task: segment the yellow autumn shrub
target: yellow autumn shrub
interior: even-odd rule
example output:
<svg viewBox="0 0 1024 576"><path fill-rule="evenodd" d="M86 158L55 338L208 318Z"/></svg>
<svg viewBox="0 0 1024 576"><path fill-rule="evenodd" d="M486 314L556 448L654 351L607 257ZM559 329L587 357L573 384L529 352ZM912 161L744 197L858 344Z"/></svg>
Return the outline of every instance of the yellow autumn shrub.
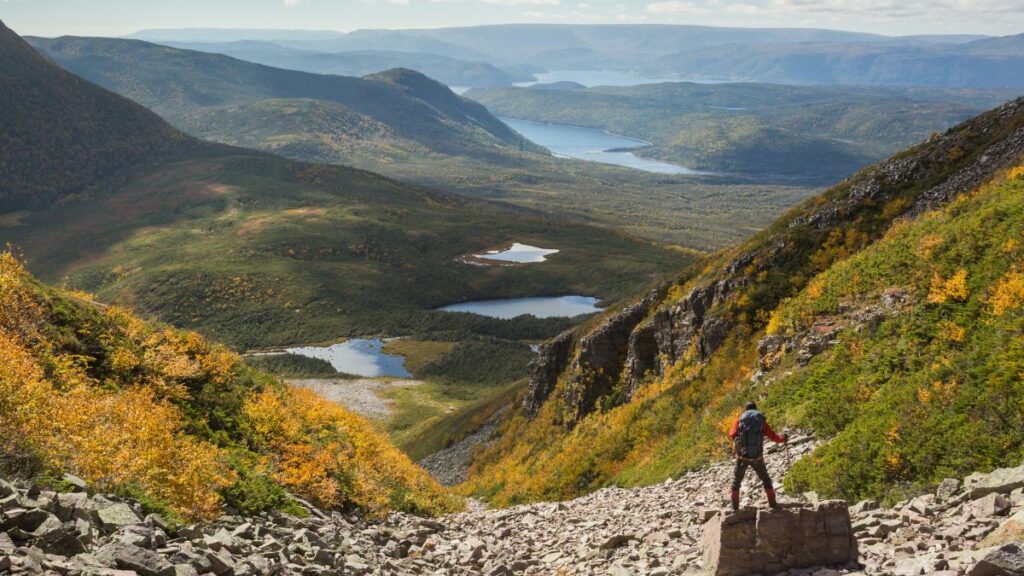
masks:
<svg viewBox="0 0 1024 576"><path fill-rule="evenodd" d="M379 515L394 508L431 514L457 509L461 504L364 419L308 391L294 389L245 368L237 354L194 333L149 325L122 308L103 306L44 287L29 276L18 259L8 252L0 254L0 464L32 475L46 470L75 472L98 490L143 495L185 520L212 518L220 512L222 493L236 499L246 491L235 489L251 472L238 462L258 462L283 486L326 507L358 506ZM249 448L251 459L231 459L230 454Z"/></svg>
<svg viewBox="0 0 1024 576"><path fill-rule="evenodd" d="M253 394L246 402L243 410L246 433L273 467L275 479L285 486L320 505L330 507L352 503L372 513L382 513L394 507L432 513L454 510L460 506L459 502L389 442L387 438L364 419L308 390L288 386Z"/></svg>
<svg viewBox="0 0 1024 576"><path fill-rule="evenodd" d="M968 296L967 279L967 270L962 268L946 280L937 272L932 279L930 290L927 298L928 302L941 304L949 301L962 302L966 300Z"/></svg>
<svg viewBox="0 0 1024 576"><path fill-rule="evenodd" d="M1018 308L1024 303L1024 272L1014 268L1009 271L997 281L989 301L991 308L991 313L995 316L1003 316L1007 311Z"/></svg>

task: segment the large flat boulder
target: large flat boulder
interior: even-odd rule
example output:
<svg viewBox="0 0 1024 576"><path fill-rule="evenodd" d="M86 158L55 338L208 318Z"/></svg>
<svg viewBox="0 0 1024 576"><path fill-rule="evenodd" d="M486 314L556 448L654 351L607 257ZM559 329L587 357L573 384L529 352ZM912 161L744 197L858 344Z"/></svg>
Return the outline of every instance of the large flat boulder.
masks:
<svg viewBox="0 0 1024 576"><path fill-rule="evenodd" d="M703 537L704 555L704 573L717 576L744 576L752 574L776 574L792 569L849 564L857 559L857 543L852 531L849 511L846 503L841 501L824 501L811 505L801 504L785 505L773 510L742 509L736 512L718 513L705 524Z"/></svg>
<svg viewBox="0 0 1024 576"><path fill-rule="evenodd" d="M969 494L971 499L978 499L989 494L1008 494L1018 488L1024 487L1024 465L1013 468L1000 468L988 473L976 473L969 476L964 480L965 488Z"/></svg>

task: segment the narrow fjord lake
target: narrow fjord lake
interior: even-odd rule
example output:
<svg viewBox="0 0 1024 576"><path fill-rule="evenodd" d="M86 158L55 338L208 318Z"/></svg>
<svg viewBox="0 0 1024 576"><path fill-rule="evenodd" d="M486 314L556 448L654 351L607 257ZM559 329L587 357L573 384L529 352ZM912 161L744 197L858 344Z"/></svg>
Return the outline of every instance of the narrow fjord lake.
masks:
<svg viewBox="0 0 1024 576"><path fill-rule="evenodd" d="M575 295L570 296L501 299L474 301L454 304L440 308L441 311L454 312L467 312L500 319L509 319L528 314L538 318L559 317L571 317L600 311L597 298Z"/></svg>
<svg viewBox="0 0 1024 576"><path fill-rule="evenodd" d="M637 156L628 150L647 147L651 144L645 141L612 134L605 131L572 126L539 123L504 117L500 117L503 122L528 140L546 148L557 156L628 167L649 172L664 174L698 174L699 172L678 165Z"/></svg>

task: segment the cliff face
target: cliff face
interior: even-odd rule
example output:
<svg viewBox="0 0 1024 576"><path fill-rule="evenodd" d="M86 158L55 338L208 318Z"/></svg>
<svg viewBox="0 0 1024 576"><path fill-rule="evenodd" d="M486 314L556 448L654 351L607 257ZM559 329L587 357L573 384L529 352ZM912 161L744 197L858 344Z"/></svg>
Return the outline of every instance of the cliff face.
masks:
<svg viewBox="0 0 1024 576"><path fill-rule="evenodd" d="M610 406L628 402L646 378L663 374L666 368L682 360L705 364L731 335L763 325L764 316L782 300L803 288L808 280L837 259L855 252L881 237L894 222L932 210L973 189L1019 161L1024 153L1024 97L962 124L902 154L868 168L799 207L742 246L710 257L693 268L703 270L691 279L681 279L673 289L662 289L604 317L600 323L578 333L567 333L543 346L532 370L525 406L526 415L532 418L557 389L566 406L567 425L573 425L593 411L603 397ZM805 354L816 354L831 340L820 335L789 340L788 346L799 345ZM783 346L783 342L767 340L761 346L762 365Z"/></svg>

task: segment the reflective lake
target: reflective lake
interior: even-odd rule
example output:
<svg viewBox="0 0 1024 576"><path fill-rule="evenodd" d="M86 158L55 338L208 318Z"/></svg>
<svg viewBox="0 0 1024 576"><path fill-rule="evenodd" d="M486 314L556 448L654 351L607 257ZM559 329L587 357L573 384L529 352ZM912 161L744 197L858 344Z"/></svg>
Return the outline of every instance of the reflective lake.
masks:
<svg viewBox="0 0 1024 576"><path fill-rule="evenodd" d="M502 121L524 137L546 148L557 156L629 167L650 172L665 174L700 174L700 172L670 163L639 157L625 149L634 149L646 147L651 144L642 140L616 135L600 130L562 125L540 123L504 117L500 117Z"/></svg>
<svg viewBox="0 0 1024 576"><path fill-rule="evenodd" d="M460 303L438 308L442 311L455 312L467 312L495 318L508 319L527 314L540 318L557 317L569 317L596 312L601 310L597 305L598 299L590 297L574 295L555 297L540 297L486 300Z"/></svg>
<svg viewBox="0 0 1024 576"><path fill-rule="evenodd" d="M407 378L413 376L404 368L404 356L386 354L382 350L384 342L378 338L369 339L351 339L344 342L324 347L314 346L287 348L286 352L327 361L339 372L369 377L388 376Z"/></svg>
<svg viewBox="0 0 1024 576"><path fill-rule="evenodd" d="M477 258L488 260L519 263L531 263L542 262L546 260L546 256L559 252L557 249L546 249L515 242L510 247L500 250L496 250L474 255Z"/></svg>

